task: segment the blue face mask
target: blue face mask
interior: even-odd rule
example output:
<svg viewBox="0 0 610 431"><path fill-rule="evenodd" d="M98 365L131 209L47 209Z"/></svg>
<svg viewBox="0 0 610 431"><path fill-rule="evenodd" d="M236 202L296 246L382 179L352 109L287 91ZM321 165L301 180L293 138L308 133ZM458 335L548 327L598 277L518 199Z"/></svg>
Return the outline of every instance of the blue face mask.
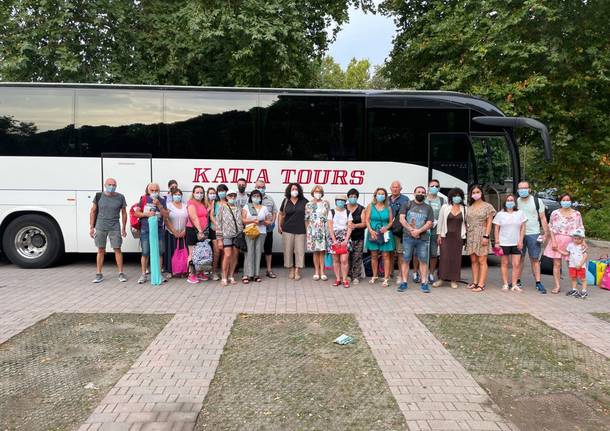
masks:
<svg viewBox="0 0 610 431"><path fill-rule="evenodd" d="M439 188L436 186L430 186L429 189L429 193L433 195L437 195L439 191Z"/></svg>
<svg viewBox="0 0 610 431"><path fill-rule="evenodd" d="M345 207L346 203L345 201L341 200L336 200L335 203L337 208L341 208L341 209Z"/></svg>
<svg viewBox="0 0 610 431"><path fill-rule="evenodd" d="M515 206L515 202L513 201L507 201L505 204L506 208L509 209L513 209Z"/></svg>
<svg viewBox="0 0 610 431"><path fill-rule="evenodd" d="M107 193L111 193L115 192L116 188L116 186L114 185L107 185L105 186L105 190Z"/></svg>
<svg viewBox="0 0 610 431"><path fill-rule="evenodd" d="M230 205L234 205L236 201L236 199L234 198L231 198L227 199L228 204Z"/></svg>
<svg viewBox="0 0 610 431"><path fill-rule="evenodd" d="M258 192L259 190L261 194L264 195L266 191L266 188L264 187L260 188L257 188Z"/></svg>
<svg viewBox="0 0 610 431"><path fill-rule="evenodd" d="M563 201L563 199L560 203L561 207L564 208L570 208L572 206L572 202L570 201Z"/></svg>
<svg viewBox="0 0 610 431"><path fill-rule="evenodd" d="M174 195L173 194L172 198L174 202L181 202L182 200L182 196L178 194Z"/></svg>
<svg viewBox="0 0 610 431"><path fill-rule="evenodd" d="M386 198L384 194L377 194L376 197L377 202L384 202Z"/></svg>
<svg viewBox="0 0 610 431"><path fill-rule="evenodd" d="M462 199L461 196L453 196L452 198L452 202L455 204L460 204L462 203Z"/></svg>
<svg viewBox="0 0 610 431"><path fill-rule="evenodd" d="M527 189L518 189L518 193L519 197L523 198L527 198L529 195L529 190Z"/></svg>
<svg viewBox="0 0 610 431"><path fill-rule="evenodd" d="M222 191L218 192L218 196L221 200L222 199L226 198L226 192Z"/></svg>
<svg viewBox="0 0 610 431"><path fill-rule="evenodd" d="M348 198L348 200L349 204L354 205L356 205L358 201L358 198L354 197L352 197Z"/></svg>
<svg viewBox="0 0 610 431"><path fill-rule="evenodd" d="M256 204L260 204L261 200L261 198L259 197L253 197L252 199L252 203Z"/></svg>
<svg viewBox="0 0 610 431"><path fill-rule="evenodd" d="M152 199L158 199L159 195L159 193L157 192L151 192L150 195Z"/></svg>

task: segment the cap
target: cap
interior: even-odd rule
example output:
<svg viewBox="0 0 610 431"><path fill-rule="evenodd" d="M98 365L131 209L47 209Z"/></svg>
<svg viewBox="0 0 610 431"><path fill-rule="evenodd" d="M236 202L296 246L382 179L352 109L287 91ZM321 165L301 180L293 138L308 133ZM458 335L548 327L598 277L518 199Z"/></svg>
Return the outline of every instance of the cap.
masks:
<svg viewBox="0 0 610 431"><path fill-rule="evenodd" d="M236 196L237 192L233 189L229 189L226 193L227 197L228 196L232 194L235 194Z"/></svg>
<svg viewBox="0 0 610 431"><path fill-rule="evenodd" d="M335 200L340 200L347 201L347 196L343 194L338 194L340 195L335 195Z"/></svg>
<svg viewBox="0 0 610 431"><path fill-rule="evenodd" d="M585 233L583 229L581 228L576 228L572 234L573 237L579 237L583 238L585 237Z"/></svg>

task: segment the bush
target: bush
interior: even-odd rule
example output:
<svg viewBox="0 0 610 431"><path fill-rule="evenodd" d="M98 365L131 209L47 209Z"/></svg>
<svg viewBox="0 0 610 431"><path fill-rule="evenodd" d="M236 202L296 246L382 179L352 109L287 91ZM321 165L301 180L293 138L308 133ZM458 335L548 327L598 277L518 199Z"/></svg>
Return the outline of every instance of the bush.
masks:
<svg viewBox="0 0 610 431"><path fill-rule="evenodd" d="M606 240L610 240L610 204L606 204L600 208L588 210L583 216L583 220L585 227L587 237Z"/></svg>

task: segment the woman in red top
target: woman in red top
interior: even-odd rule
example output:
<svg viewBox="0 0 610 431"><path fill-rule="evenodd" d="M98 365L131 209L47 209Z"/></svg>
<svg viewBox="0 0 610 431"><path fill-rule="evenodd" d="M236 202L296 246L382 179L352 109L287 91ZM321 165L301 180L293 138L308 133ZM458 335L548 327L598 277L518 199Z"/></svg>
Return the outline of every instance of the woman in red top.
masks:
<svg viewBox="0 0 610 431"><path fill-rule="evenodd" d="M191 198L187 205L188 217L186 225L186 237L189 250L189 262L191 262L194 246L200 241L205 240L205 232L208 225L208 205L206 201L204 188L197 184L193 189ZM186 280L190 283L197 283L208 279L202 271L197 274L193 264L189 263L190 274Z"/></svg>

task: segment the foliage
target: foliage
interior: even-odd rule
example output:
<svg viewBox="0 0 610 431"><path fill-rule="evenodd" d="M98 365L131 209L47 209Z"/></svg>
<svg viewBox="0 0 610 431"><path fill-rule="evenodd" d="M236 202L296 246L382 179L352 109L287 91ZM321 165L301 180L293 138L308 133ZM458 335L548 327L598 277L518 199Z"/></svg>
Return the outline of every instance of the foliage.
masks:
<svg viewBox="0 0 610 431"><path fill-rule="evenodd" d="M314 81L315 88L336 89L363 89L372 88L372 80L370 72L371 68L371 62L367 59L358 60L352 58L345 71L341 69L340 65L334 61L332 57L328 56L324 58L319 66L318 76Z"/></svg>
<svg viewBox="0 0 610 431"><path fill-rule="evenodd" d="M317 71L317 66L328 46L347 19L349 6L356 6L368 11L373 11L372 0L312 0L304 3L291 0L177 0L170 2L158 0L46 0L3 0L0 15L0 79L9 81L86 82L156 84L288 87L309 85ZM329 34L327 29L332 23L335 29Z"/></svg>
<svg viewBox="0 0 610 431"><path fill-rule="evenodd" d="M583 214L583 221L586 227L586 233L588 237L610 240L610 202L606 202L598 208L589 210Z"/></svg>
<svg viewBox="0 0 610 431"><path fill-rule="evenodd" d="M607 30L607 18L610 14L610 3L606 0L547 0L434 0L423 2L412 0L385 0L381 5L382 12L394 15L398 30L390 60L386 63L384 73L393 85L404 88L454 90L478 95L496 103L507 115L518 115L538 118L549 126L553 141L554 159L549 163L541 163L540 138L530 133L523 134L521 143L529 143L528 159L536 162L527 165L527 171L537 188L554 187L574 194L578 200L589 204L593 209L600 208L610 194L610 117L607 110L610 105L610 46Z"/></svg>

